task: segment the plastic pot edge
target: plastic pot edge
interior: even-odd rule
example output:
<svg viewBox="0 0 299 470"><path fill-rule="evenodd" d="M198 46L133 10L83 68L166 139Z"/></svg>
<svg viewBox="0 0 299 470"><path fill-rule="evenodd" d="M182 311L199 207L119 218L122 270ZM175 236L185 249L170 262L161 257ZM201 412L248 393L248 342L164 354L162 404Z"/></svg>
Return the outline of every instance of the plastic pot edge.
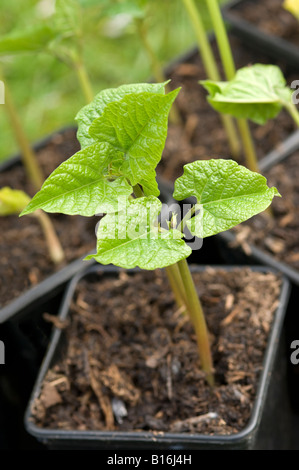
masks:
<svg viewBox="0 0 299 470"><path fill-rule="evenodd" d="M222 11L224 19L230 26L235 35L250 45L250 47L258 48L273 58L283 57L284 61L294 68L294 65L299 66L299 49L291 43L283 39L267 33L260 30L252 24L238 16L234 15L234 8L243 2L245 0L233 0L222 7Z"/></svg>

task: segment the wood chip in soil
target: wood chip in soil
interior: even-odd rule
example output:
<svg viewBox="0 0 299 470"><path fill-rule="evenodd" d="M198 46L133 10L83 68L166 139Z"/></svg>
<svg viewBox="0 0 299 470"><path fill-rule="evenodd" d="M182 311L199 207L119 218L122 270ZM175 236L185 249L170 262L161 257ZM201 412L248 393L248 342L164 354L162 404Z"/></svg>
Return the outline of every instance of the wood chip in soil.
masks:
<svg viewBox="0 0 299 470"><path fill-rule="evenodd" d="M236 269L232 272L209 268L204 273L194 274L197 290L202 300L210 332L216 380L216 386L212 389L206 385L198 356L194 332L187 318L176 308L163 271L143 272L129 275L122 271L116 279L101 275L79 281L71 307L71 321L64 331L66 341L60 359L48 372L43 383L41 394L33 403L33 421L40 427L56 429L139 431L199 433L224 435L239 432L248 423L256 392L264 353L274 313L278 303L281 281L274 273L253 272L248 268Z"/></svg>

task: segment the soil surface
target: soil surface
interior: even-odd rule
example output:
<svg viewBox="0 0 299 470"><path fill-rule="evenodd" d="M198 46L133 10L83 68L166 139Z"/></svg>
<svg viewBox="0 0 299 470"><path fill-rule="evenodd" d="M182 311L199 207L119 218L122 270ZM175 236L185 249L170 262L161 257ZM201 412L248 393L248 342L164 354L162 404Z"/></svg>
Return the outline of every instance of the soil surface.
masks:
<svg viewBox="0 0 299 470"><path fill-rule="evenodd" d="M208 434L231 434L242 430L248 421L257 389L257 382L261 369L261 364L274 312L277 306L281 280L272 273L265 274L252 271L248 268L236 269L230 273L209 268L202 274L193 274L209 326L215 368L216 386L212 389L206 385L198 356L195 336L187 317L175 305L162 270L132 274L122 271L117 279L102 276L85 279L78 284L71 307L71 317L64 325L66 338L60 360L49 370L43 383L41 395L35 400L33 408L33 421L39 426L54 429L144 431L167 432L192 432Z"/></svg>
<svg viewBox="0 0 299 470"><path fill-rule="evenodd" d="M246 0L232 10L233 13L239 17L253 24L261 30L266 33L277 36L285 40L290 42L296 46L299 46L299 22L291 13L283 8L284 0L265 0L261 1L257 0Z"/></svg>
<svg viewBox="0 0 299 470"><path fill-rule="evenodd" d="M237 233L237 241L243 245L245 252L251 252L248 243L254 244L279 260L291 266L299 271L299 246L298 242L299 226L299 168L298 164L299 158L299 150L282 162L264 173L268 180L269 185L277 187L282 197L275 197L272 204L273 218L266 217L265 215L258 215L246 222L234 228L233 231Z"/></svg>

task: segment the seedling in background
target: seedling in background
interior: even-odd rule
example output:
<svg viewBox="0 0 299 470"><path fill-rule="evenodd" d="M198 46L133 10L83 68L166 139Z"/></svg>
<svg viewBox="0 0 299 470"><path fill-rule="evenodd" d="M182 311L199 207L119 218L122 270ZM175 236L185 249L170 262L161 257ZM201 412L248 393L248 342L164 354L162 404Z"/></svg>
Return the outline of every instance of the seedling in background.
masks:
<svg viewBox="0 0 299 470"><path fill-rule="evenodd" d="M31 199L26 193L20 190L15 190L8 187L4 187L0 189L0 216L7 216L19 214L27 206ZM32 215L37 219L40 224L45 237L51 259L57 264L61 263L64 258L64 253L55 233L51 222L47 214L40 210L38 210Z"/></svg>
<svg viewBox="0 0 299 470"><path fill-rule="evenodd" d="M102 14L111 17L121 14L126 14L130 15L134 22L139 41L147 56L150 64L153 77L157 83L166 81L166 78L164 72L153 46L149 38L147 21L148 11L147 13L148 0L120 0L119 2L115 3L109 1L103 6ZM181 119L178 110L174 104L170 112L170 119L172 123L177 124L181 122Z"/></svg>
<svg viewBox="0 0 299 470"><path fill-rule="evenodd" d="M21 215L29 214L40 208L48 212L58 212L88 216L105 213L98 226L97 235L97 253L87 257L105 265L112 264L125 268L139 267L146 270L165 268L178 303L187 311L195 329L202 368L210 385L214 383L212 358L205 318L186 259L193 252L184 240L184 226L188 227L192 235L204 238L231 228L267 208L278 191L274 187L269 188L263 176L253 172L231 160L214 160L198 161L185 165L183 175L176 180L174 196L178 201L194 196L197 202L181 222L176 214L169 222L168 228L162 228L157 221L162 205L156 180L156 168L161 158L167 134L169 111L180 89L175 90L168 94L164 93L165 83L126 85L118 88L105 90L98 94L92 103L81 110L77 117L79 124L78 136L82 149L59 166L45 182L41 189L32 199Z"/></svg>
<svg viewBox="0 0 299 470"><path fill-rule="evenodd" d="M203 4L197 7L194 0L182 0L188 13L198 39L198 43L206 70L208 78L215 81L219 81L220 77L215 56L209 42L203 25L202 14ZM226 77L230 80L234 77L236 71L232 51L229 42L225 26L219 5L218 0L206 0L206 4L209 11L222 63ZM239 118L237 122L240 136L245 157L246 165L250 170L259 171L255 148L247 121ZM227 131L227 123L225 126L231 149L235 139L238 140L238 135L231 122ZM227 116L223 116L222 119L227 119ZM236 137L233 137L235 133Z"/></svg>
<svg viewBox="0 0 299 470"><path fill-rule="evenodd" d="M288 111L297 126L299 126L299 114L297 109L292 100L293 92L286 84L286 81L279 67L273 65L255 64L256 65L245 67L240 69L232 80L227 82L220 82L208 80L199 82L209 91L208 101L216 111L244 119L248 119L258 124L263 125L270 119L275 118L280 112L284 108Z"/></svg>
<svg viewBox="0 0 299 470"><path fill-rule="evenodd" d="M220 74L216 60L208 37L206 32L201 14L193 0L182 0L187 13L190 19L190 23L192 24L198 45L198 50L201 56L207 77L213 80L220 80ZM219 115L226 133L232 157L236 160L239 160L241 151L238 133L234 122L230 116Z"/></svg>
<svg viewBox="0 0 299 470"><path fill-rule="evenodd" d="M42 184L44 178L35 153L32 148L25 132L22 121L19 115L17 107L15 105L7 83L5 85L5 106L4 108L7 113L10 120L13 133L21 151L21 156L28 179L35 190L39 190ZM45 213L40 215L39 220L43 227L43 231L48 230L48 235L45 233L49 250L49 254L51 259L54 264L59 264L65 259L64 254L53 225L49 217L44 217ZM2 205L2 210L0 213L3 216L8 209L9 205L14 201L16 202L19 197L19 204L25 203L25 195L22 196L20 191L13 192L13 190L4 189L1 193L2 200L0 200L0 205ZM26 204L19 206L20 212Z"/></svg>
<svg viewBox="0 0 299 470"><path fill-rule="evenodd" d="M81 88L83 94L87 103L93 100L93 94L91 85L83 58L83 43L84 37L82 27L82 11L78 0L56 0L55 7L55 13L49 18L24 31L16 31L0 38L0 55L9 55L21 53L37 53L44 52L49 53L61 61L74 70L78 78Z"/></svg>

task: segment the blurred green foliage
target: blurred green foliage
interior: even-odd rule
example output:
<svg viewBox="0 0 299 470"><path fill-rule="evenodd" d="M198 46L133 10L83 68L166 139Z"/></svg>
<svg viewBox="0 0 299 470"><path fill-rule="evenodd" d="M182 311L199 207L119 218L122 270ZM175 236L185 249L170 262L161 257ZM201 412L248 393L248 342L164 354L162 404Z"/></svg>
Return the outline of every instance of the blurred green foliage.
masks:
<svg viewBox="0 0 299 470"><path fill-rule="evenodd" d="M1 57L0 62L5 75L5 79L9 84L29 138L34 141L66 125L74 124L74 116L85 103L74 72L65 65L46 53L33 54L25 53L12 56ZM139 43L134 24L127 15L121 15L112 19L103 18L102 6L110 0L79 0L83 8L84 50L85 62L92 82L94 93L98 93L103 88L118 86L122 84L146 81L151 76L150 65L144 51ZM165 64L194 44L194 36L182 4L181 0L149 0L148 5L149 12L147 20L150 40L162 64ZM0 11L1 17L0 36L16 30L25 30L39 22L53 11L55 0L1 0ZM0 105L0 132L1 138L0 161L18 150L11 131L3 105ZM203 0L198 0L198 4L204 5ZM208 19L205 26L209 29Z"/></svg>

